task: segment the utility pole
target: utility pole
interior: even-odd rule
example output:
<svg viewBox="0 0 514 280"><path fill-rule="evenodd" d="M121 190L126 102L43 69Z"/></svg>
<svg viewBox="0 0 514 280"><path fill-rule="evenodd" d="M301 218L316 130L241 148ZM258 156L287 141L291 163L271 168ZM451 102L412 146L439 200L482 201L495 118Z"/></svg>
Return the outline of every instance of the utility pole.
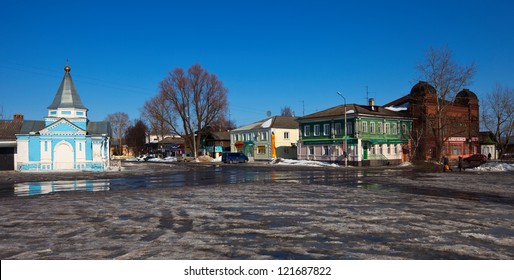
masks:
<svg viewBox="0 0 514 280"><path fill-rule="evenodd" d="M348 159L347 144L347 107L346 98L339 92L335 92L344 99L344 135L343 139L344 153L344 157L345 167L347 167L348 162L347 157Z"/></svg>

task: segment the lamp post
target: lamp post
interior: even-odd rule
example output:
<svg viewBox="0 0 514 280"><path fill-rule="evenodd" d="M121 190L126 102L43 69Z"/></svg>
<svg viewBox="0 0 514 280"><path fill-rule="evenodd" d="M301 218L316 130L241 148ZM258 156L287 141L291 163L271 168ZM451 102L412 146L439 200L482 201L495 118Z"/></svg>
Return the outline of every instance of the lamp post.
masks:
<svg viewBox="0 0 514 280"><path fill-rule="evenodd" d="M195 162L197 161L197 157L196 144L196 134L193 130L193 140L194 154Z"/></svg>
<svg viewBox="0 0 514 280"><path fill-rule="evenodd" d="M347 157L348 159L347 144L347 116L346 99L339 91L335 92L344 99L344 138L343 136L344 147L343 156L344 154L345 167L347 167L348 162Z"/></svg>

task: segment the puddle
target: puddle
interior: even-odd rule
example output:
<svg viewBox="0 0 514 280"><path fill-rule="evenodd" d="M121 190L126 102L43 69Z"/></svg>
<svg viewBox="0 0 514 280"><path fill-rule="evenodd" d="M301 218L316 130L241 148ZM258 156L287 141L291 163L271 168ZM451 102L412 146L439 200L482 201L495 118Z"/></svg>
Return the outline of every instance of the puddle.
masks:
<svg viewBox="0 0 514 280"><path fill-rule="evenodd" d="M110 188L110 180L76 180L74 181L62 181L40 182L32 182L20 183L14 184L14 195L19 196L35 196L39 195L52 193L56 192L79 191L93 192L102 191L108 191Z"/></svg>
<svg viewBox="0 0 514 280"><path fill-rule="evenodd" d="M514 229L504 228L495 228L488 230L484 233L489 234L491 234L497 236L503 236L514 237Z"/></svg>

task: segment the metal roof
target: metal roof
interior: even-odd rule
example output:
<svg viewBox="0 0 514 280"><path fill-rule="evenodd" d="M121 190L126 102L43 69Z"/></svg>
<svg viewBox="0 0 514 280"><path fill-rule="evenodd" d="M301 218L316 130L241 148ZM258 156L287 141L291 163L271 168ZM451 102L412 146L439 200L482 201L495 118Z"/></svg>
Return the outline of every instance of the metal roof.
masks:
<svg viewBox="0 0 514 280"><path fill-rule="evenodd" d="M347 104L346 109L348 116L357 114L358 115L362 115L386 117L394 117L409 118L408 114L404 111L397 112L389 110L383 107L379 106L372 106L352 104ZM340 105L299 118L300 121L305 120L317 119L321 118L325 118L344 117L344 105Z"/></svg>
<svg viewBox="0 0 514 280"><path fill-rule="evenodd" d="M41 130L45 128L45 121L25 120L20 130L19 134L30 134L30 132L38 132Z"/></svg>
<svg viewBox="0 0 514 280"><path fill-rule="evenodd" d="M110 135L110 123L105 121L97 122L93 122L89 121L87 125L87 134L90 135L102 135L104 134L108 136Z"/></svg>
<svg viewBox="0 0 514 280"><path fill-rule="evenodd" d="M82 103L79 96L72 79L70 73L70 67L66 64L65 70L65 74L58 90L51 105L47 107L48 109L69 108L83 109L87 109Z"/></svg>
<svg viewBox="0 0 514 280"><path fill-rule="evenodd" d="M244 126L243 126L231 131L245 131L250 130L270 128L293 129L298 129L299 125L296 117L288 116L275 116Z"/></svg>

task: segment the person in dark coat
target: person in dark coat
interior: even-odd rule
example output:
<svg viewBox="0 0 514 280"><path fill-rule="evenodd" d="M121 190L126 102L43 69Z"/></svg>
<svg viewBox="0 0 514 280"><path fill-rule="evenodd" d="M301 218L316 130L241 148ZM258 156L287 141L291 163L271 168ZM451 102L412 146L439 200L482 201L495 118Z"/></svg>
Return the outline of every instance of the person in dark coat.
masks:
<svg viewBox="0 0 514 280"><path fill-rule="evenodd" d="M452 170L449 165L449 159L445 156L443 156L443 172L446 172L446 170L452 171Z"/></svg>
<svg viewBox="0 0 514 280"><path fill-rule="evenodd" d="M463 160L462 156L459 156L458 159L458 166L459 172L461 172L463 167Z"/></svg>

